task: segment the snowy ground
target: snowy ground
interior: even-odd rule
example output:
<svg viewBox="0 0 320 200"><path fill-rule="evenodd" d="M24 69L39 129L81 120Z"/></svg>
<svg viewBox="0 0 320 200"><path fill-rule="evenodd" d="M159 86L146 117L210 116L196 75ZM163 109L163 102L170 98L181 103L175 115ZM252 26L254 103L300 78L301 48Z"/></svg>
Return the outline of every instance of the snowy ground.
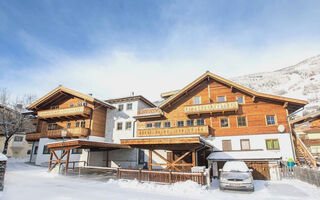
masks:
<svg viewBox="0 0 320 200"><path fill-rule="evenodd" d="M160 200L171 199L179 200L198 199L212 199L217 200L221 199L225 200L244 199L248 200L252 199L267 200L272 200L319 199L320 193L320 188L299 181L287 180L279 182L256 181L255 184L256 191L253 193L223 192L219 191L217 182L208 190L192 182L180 183L172 185L162 185L145 183L141 184L135 181L100 181L89 179L62 176L46 173L47 168L38 167L9 159L5 183L5 190L0 195L0 200L12 200L27 199L38 200L42 199L51 200L69 200L73 199L80 200L98 200L109 199L116 200L120 199L127 200L162 199Z"/></svg>

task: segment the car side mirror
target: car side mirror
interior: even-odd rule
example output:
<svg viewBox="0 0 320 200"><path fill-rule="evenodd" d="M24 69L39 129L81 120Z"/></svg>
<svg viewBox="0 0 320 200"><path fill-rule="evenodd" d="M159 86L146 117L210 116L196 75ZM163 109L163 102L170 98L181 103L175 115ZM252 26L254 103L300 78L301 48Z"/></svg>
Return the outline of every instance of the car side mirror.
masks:
<svg viewBox="0 0 320 200"><path fill-rule="evenodd" d="M249 172L253 172L253 169L249 169Z"/></svg>

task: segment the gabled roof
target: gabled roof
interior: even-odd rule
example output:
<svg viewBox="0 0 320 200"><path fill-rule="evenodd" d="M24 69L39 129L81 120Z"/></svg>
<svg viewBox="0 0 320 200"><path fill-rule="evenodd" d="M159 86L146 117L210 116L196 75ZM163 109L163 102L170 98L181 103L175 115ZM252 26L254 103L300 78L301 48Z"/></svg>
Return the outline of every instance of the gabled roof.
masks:
<svg viewBox="0 0 320 200"><path fill-rule="evenodd" d="M93 103L97 103L101 105L102 106L112 109L114 109L115 108L111 105L107 103L102 101L95 98L90 95L87 95L76 91L62 86L61 85L59 86L53 90L36 101L27 107L28 110L34 110L40 105L44 102L56 95L57 95L60 93L66 93L79 98L87 101Z"/></svg>
<svg viewBox="0 0 320 200"><path fill-rule="evenodd" d="M239 90L250 95L257 97L273 100L284 102L289 102L287 103L293 104L299 107L302 107L307 104L307 101L290 98L279 96L266 94L254 91L250 89L235 83L219 76L208 71L205 73L197 79L176 93L171 96L159 105L160 108L164 108L166 106L179 98L185 94L185 92L186 92L202 82L203 81L210 78L234 88Z"/></svg>
<svg viewBox="0 0 320 200"><path fill-rule="evenodd" d="M105 100L105 102L112 103L110 104L124 101L129 101L140 100L142 101L151 107L157 107L154 104L147 99L141 95L136 95L138 96L133 96L118 98Z"/></svg>

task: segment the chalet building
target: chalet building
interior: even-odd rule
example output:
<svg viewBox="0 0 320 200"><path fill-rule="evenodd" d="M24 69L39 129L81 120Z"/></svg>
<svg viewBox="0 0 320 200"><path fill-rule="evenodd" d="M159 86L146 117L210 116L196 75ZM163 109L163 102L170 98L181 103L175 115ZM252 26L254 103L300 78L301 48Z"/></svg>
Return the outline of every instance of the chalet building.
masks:
<svg viewBox="0 0 320 200"><path fill-rule="evenodd" d="M290 121L290 122L293 127L294 131L302 141L304 145L308 148L309 152L320 162L320 111L317 112L313 113L312 113L294 120Z"/></svg>
<svg viewBox="0 0 320 200"><path fill-rule="evenodd" d="M51 170L58 164L68 161L68 164L74 164L77 166L87 165L105 167L115 167L134 168L143 167L144 163L144 154L138 150L120 144L120 139L125 138L133 138L136 131L136 124L133 116L137 115L139 109L142 109L156 106L142 96L134 96L104 101L96 99L91 96L60 86L55 89L29 106L28 109L34 111L36 118L34 122L38 129L34 132L28 133L26 137L29 142L33 143L33 149L31 157L31 161L38 165L50 165Z"/></svg>
<svg viewBox="0 0 320 200"><path fill-rule="evenodd" d="M161 94L165 100L155 108L147 108L138 111L137 120L137 131L134 138L121 139L121 144L127 145L134 148L144 149L148 150L148 164L150 170L159 167L179 171L189 170L194 166L211 166L213 170L213 175L218 177L218 168L222 167L224 162L231 160L245 160L249 166L254 169L254 178L259 179L275 179L276 173L274 166L281 161L286 161L290 158L296 159L287 116L306 105L306 101L277 96L256 92L214 74L207 72L180 90Z"/></svg>

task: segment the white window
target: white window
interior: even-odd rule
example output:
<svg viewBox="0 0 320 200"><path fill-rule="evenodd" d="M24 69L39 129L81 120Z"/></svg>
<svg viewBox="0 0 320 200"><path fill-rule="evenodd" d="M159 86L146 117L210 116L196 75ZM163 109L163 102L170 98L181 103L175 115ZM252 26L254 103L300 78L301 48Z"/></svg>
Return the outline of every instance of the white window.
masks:
<svg viewBox="0 0 320 200"><path fill-rule="evenodd" d="M197 97L194 97L193 99L193 103L196 104L201 104L201 96Z"/></svg>
<svg viewBox="0 0 320 200"><path fill-rule="evenodd" d="M132 103L128 103L127 106L126 110L127 109L128 110L132 110Z"/></svg>
<svg viewBox="0 0 320 200"><path fill-rule="evenodd" d="M132 127L132 122L126 122L126 128L125 126L126 130L133 128Z"/></svg>
<svg viewBox="0 0 320 200"><path fill-rule="evenodd" d="M118 111L122 111L124 107L124 106L125 105L121 104L119 105L118 106Z"/></svg>
<svg viewBox="0 0 320 200"><path fill-rule="evenodd" d="M122 122L118 122L117 125L117 130L122 130Z"/></svg>
<svg viewBox="0 0 320 200"><path fill-rule="evenodd" d="M218 96L217 98L217 102L225 102L226 101L226 97L224 96Z"/></svg>

